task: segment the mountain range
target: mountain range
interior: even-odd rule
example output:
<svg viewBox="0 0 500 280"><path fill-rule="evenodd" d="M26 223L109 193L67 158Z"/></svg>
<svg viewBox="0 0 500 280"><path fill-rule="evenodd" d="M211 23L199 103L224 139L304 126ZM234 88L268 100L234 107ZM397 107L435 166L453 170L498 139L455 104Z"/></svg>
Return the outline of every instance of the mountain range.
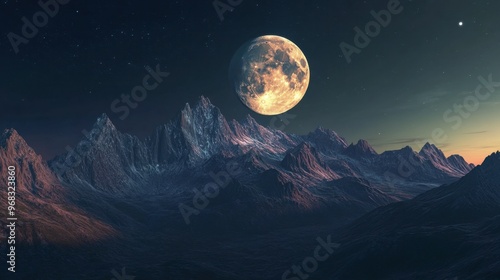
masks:
<svg viewBox="0 0 500 280"><path fill-rule="evenodd" d="M131 267L150 278L177 275L178 279L273 279L279 272L280 265L257 277L256 265L268 265L258 257L244 264L233 264L239 269L229 269L232 259L210 262L209 252L216 251L215 245L239 247L231 239L255 242L263 248L283 230L288 238L273 241L290 246L315 232L326 229L338 232L337 238L346 244L338 253L367 257L372 252L352 251L363 242L372 242L371 234L391 232L406 224L416 227L475 222L482 218L492 219L498 212L498 165L494 154L478 167L468 163L459 155L446 156L434 144L426 143L419 152L408 147L379 154L363 139L351 144L333 131L321 127L306 135L294 135L260 125L250 116L241 121L228 121L207 98L202 97L195 106L186 105L179 115L170 122L155 129L147 139L141 139L118 131L106 114L100 116L91 130L74 149L47 162L38 155L14 129L5 130L0 138L0 173L5 174L9 165L16 166L19 215L18 239L27 257L20 261L33 269L24 272L26 277L39 276L41 271L49 271L56 264L62 267L57 273L63 278L69 275L84 275L81 279L100 279L118 264ZM355 272L354 263L342 265L342 270L322 269L318 273L328 278ZM4 248L6 233L1 232L0 248ZM53 256L49 261L40 260L40 256ZM249 238L266 235L269 240ZM2 227L7 217L0 213ZM246 270L248 276L236 276ZM3 191L0 200L7 201ZM393 275L386 271L379 275Z"/></svg>

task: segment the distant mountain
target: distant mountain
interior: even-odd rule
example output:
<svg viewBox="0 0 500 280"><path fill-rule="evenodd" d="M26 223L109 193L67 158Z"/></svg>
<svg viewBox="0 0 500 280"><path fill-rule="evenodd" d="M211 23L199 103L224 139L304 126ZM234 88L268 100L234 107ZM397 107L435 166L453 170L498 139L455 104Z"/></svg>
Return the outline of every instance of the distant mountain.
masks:
<svg viewBox="0 0 500 280"><path fill-rule="evenodd" d="M150 151L144 142L133 136L119 132L115 127L111 121L106 115L102 115L98 119L87 138L81 141L73 151L58 157L51 161L50 164L56 174L60 174L62 180L67 183L75 185L81 185L87 183L87 188L103 190L114 193L128 191L133 191L137 186L137 182L149 180L143 175L149 169L154 168Z"/></svg>
<svg viewBox="0 0 500 280"><path fill-rule="evenodd" d="M409 193L413 188L414 192L412 194L416 195L439 185L452 182L457 178L461 177L468 173L475 166L467 164L463 158L454 156L450 157L450 160L445 157L442 151L432 144L426 143L419 153L415 152L411 147L407 146L400 150L384 152L378 156L373 158L371 164L377 169L379 173L385 172L387 178L392 178L389 182L393 184L405 186L405 182L401 183L401 180L413 182L421 182L421 184L415 184L412 188L404 187ZM439 184L432 186L427 184L426 182L434 182Z"/></svg>
<svg viewBox="0 0 500 280"><path fill-rule="evenodd" d="M410 200L394 204L380 208L366 215L357 222L353 227L359 226L362 228L371 227L380 229L384 227L388 217L390 216L402 220L396 224L391 222L389 226L399 226L407 224L431 225L448 223L452 224L469 222L489 218L500 214L500 151L487 157L483 163L475 168L468 174L459 180L451 184L442 186L428 191ZM380 219L382 215L385 219Z"/></svg>
<svg viewBox="0 0 500 280"><path fill-rule="evenodd" d="M356 144L352 144L347 147L345 151L345 153L355 158L366 158L378 155L377 153L366 140L359 140Z"/></svg>
<svg viewBox="0 0 500 280"><path fill-rule="evenodd" d="M397 277L408 279L420 279L426 275L432 275L438 279L453 278L457 276L468 275L457 279L500 279L500 267L497 262L500 251L500 225L498 221L500 216L500 151L487 157L483 163L457 182L430 190L410 200L391 204L377 209L363 216L347 227L338 238L338 242L345 241L343 248L332 261L332 268L323 270L321 279L335 279L349 276L355 279L366 277L389 279ZM423 152L437 162L444 159L433 147L428 146Z"/></svg>
<svg viewBox="0 0 500 280"><path fill-rule="evenodd" d="M449 185L438 188L425 193L415 198L412 202L420 204L422 208L427 208L426 212L419 215L415 215L414 218L420 217L425 222L442 220L442 222L454 223L476 221L487 218L500 214L500 151L486 158L484 162L458 181Z"/></svg>
<svg viewBox="0 0 500 280"><path fill-rule="evenodd" d="M340 136L336 132L326 129L319 127L315 131L310 133L306 135L304 140L315 144L316 148L321 152L327 154L334 154L344 150L348 145L346 140Z"/></svg>
<svg viewBox="0 0 500 280"><path fill-rule="evenodd" d="M475 166L467 163L461 156L457 155L453 155L448 158L446 158L442 151L438 149L434 144L426 143L418 154L425 158L429 160L433 166L440 169L452 174L456 173L461 174L465 174L471 170Z"/></svg>
<svg viewBox="0 0 500 280"><path fill-rule="evenodd" d="M468 173L471 169L475 167L475 166L476 165L467 163L463 157L459 155L451 155L451 156L447 158L449 164L454 168L459 171L464 173Z"/></svg>

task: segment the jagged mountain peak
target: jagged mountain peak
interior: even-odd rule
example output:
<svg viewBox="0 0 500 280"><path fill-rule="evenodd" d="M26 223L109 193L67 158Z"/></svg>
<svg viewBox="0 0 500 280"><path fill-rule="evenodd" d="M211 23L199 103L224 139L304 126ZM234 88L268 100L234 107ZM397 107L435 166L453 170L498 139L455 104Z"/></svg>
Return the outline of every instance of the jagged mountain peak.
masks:
<svg viewBox="0 0 500 280"><path fill-rule="evenodd" d="M197 101L193 107L188 103L186 103L184 108L181 112L188 112L190 113L194 111L196 112L203 111L212 111L215 109L219 109L215 106L214 106L208 98L204 96L200 96Z"/></svg>
<svg viewBox="0 0 500 280"><path fill-rule="evenodd" d="M119 133L115 126L111 120L107 115L108 114L102 113L97 119L92 128L90 138L97 139L103 138L109 135L117 134Z"/></svg>
<svg viewBox="0 0 500 280"><path fill-rule="evenodd" d="M387 156L392 157L397 156L395 157L402 156L405 158L416 157L420 157L410 146L406 146L398 150L392 150L386 151L381 154L382 156L387 157Z"/></svg>
<svg viewBox="0 0 500 280"><path fill-rule="evenodd" d="M409 146L406 146L401 149L396 151L403 153L404 154L409 154L416 153L413 149L413 148Z"/></svg>
<svg viewBox="0 0 500 280"><path fill-rule="evenodd" d="M329 129L319 126L311 133L318 135L326 135L331 137L340 138L341 138L336 132L330 129Z"/></svg>
<svg viewBox="0 0 500 280"><path fill-rule="evenodd" d="M420 155L430 157L437 157L441 160L445 161L447 159L446 158L443 152L435 145L428 142L422 147L422 148L419 153Z"/></svg>
<svg viewBox="0 0 500 280"><path fill-rule="evenodd" d="M5 129L2 134L0 138L0 144L3 148L7 143L7 142L16 141L22 140L22 138L18 133L16 130L11 128L12 129Z"/></svg>
<svg viewBox="0 0 500 280"><path fill-rule="evenodd" d="M484 169L491 169L495 168L498 170L500 170L500 151L496 151L498 152L493 153L485 159L481 165L480 164L479 168Z"/></svg>
<svg viewBox="0 0 500 280"><path fill-rule="evenodd" d="M497 200L496 200L499 204L500 202L500 152L497 151L489 156L484 160L482 164L472 170L467 176L472 176L477 175L479 181L490 189L489 195L490 199L496 196Z"/></svg>
<svg viewBox="0 0 500 280"><path fill-rule="evenodd" d="M184 108L181 112L179 119L182 127L199 124L200 125L204 123L211 122L217 122L221 125L226 126L227 122L225 118L222 114L219 108L213 105L207 97L201 96L196 104L192 108L187 102Z"/></svg>
<svg viewBox="0 0 500 280"><path fill-rule="evenodd" d="M154 152L153 157L161 163L171 162L177 160L183 160L189 164L194 164L201 160L205 160L227 148L232 143L233 133L227 121L218 108L212 104L208 98L202 96L194 106L190 106L188 102L176 119L165 126L162 126L156 130L154 134L148 139L148 142Z"/></svg>
<svg viewBox="0 0 500 280"><path fill-rule="evenodd" d="M5 150L8 152L10 151L16 153L30 153L34 154L34 152L32 148L28 145L23 137L19 135L19 133L14 129L7 129L5 130L4 130L0 138L0 148Z"/></svg>
<svg viewBox="0 0 500 280"><path fill-rule="evenodd" d="M425 159L429 160L434 166L439 168L449 170L447 171L452 172L459 171L463 175L467 173L471 169L469 165L462 159L455 157L448 159L440 149L435 145L430 143L426 143L422 148L419 154L421 156Z"/></svg>
<svg viewBox="0 0 500 280"><path fill-rule="evenodd" d="M434 151L439 150L435 145L428 142L426 142L423 147L422 146L421 152L426 151Z"/></svg>
<svg viewBox="0 0 500 280"><path fill-rule="evenodd" d="M197 105L197 106L206 107L211 107L209 108L216 107L211 103L210 99L202 95L199 98Z"/></svg>
<svg viewBox="0 0 500 280"><path fill-rule="evenodd" d="M49 169L42 157L35 152L26 142L23 137L19 135L17 131L13 129L7 129L2 134L0 138L0 172L6 172L7 167L11 165L15 165L18 175L16 179L17 181L18 191L27 194L36 194L40 196L45 196L51 193L55 184L55 178Z"/></svg>
<svg viewBox="0 0 500 280"><path fill-rule="evenodd" d="M487 208L487 204L495 205L493 206L500 209L500 152L495 152L486 158L481 165L476 167L457 182L453 184L458 187L452 190L456 195L455 200L468 207L472 205L479 205L483 208Z"/></svg>
<svg viewBox="0 0 500 280"><path fill-rule="evenodd" d="M306 137L308 140L318 145L319 144L321 150L332 149L338 149L342 150L348 147L348 145L345 139L337 134L335 131L321 127L319 127L314 131L309 133Z"/></svg>
<svg viewBox="0 0 500 280"><path fill-rule="evenodd" d="M376 155L378 154L373 148L366 140L361 139L355 144L351 144L347 149L347 153L349 153L356 156L369 155Z"/></svg>
<svg viewBox="0 0 500 280"><path fill-rule="evenodd" d="M363 139L360 139L356 144L356 145L366 147L370 147L371 149L371 145L368 143L369 142Z"/></svg>
<svg viewBox="0 0 500 280"><path fill-rule="evenodd" d="M2 139L5 138L10 137L12 135L18 135L17 131L15 129L11 128L9 129L5 129L2 134Z"/></svg>
<svg viewBox="0 0 500 280"><path fill-rule="evenodd" d="M259 136L261 140L265 140L265 138L271 139L273 137L273 133L270 129L263 126L258 123L252 116L248 114L244 120L240 123L250 131L248 132L255 133L255 136Z"/></svg>
<svg viewBox="0 0 500 280"><path fill-rule="evenodd" d="M114 125L106 113L103 113L97 118L96 125L103 126L110 126L114 127Z"/></svg>
<svg viewBox="0 0 500 280"><path fill-rule="evenodd" d="M310 143L306 142L301 142L298 146L293 149L292 149L291 153L297 155L303 153L310 153L314 155L317 155L317 153L315 149Z"/></svg>
<svg viewBox="0 0 500 280"><path fill-rule="evenodd" d="M427 142L423 145L422 149L436 148L437 147L433 144L429 142Z"/></svg>
<svg viewBox="0 0 500 280"><path fill-rule="evenodd" d="M500 159L500 151L498 151L493 153L485 159L485 161L494 160L499 161Z"/></svg>
<svg viewBox="0 0 500 280"><path fill-rule="evenodd" d="M450 156L447 159L448 162L458 170L468 173L469 171L475 167L475 165L473 164L469 164L462 156L455 154Z"/></svg>
<svg viewBox="0 0 500 280"><path fill-rule="evenodd" d="M454 155L450 155L448 158L449 160L454 159L461 160L465 160L463 157L457 154L452 154Z"/></svg>
<svg viewBox="0 0 500 280"><path fill-rule="evenodd" d="M253 126L260 126L260 124L258 124L256 120L249 114L248 113L243 121L246 124Z"/></svg>
<svg viewBox="0 0 500 280"><path fill-rule="evenodd" d="M259 124L250 114L247 114L245 118L242 120L240 122L241 125L245 126L250 129L255 130L255 129L260 130L264 128L264 127ZM235 120L234 120L234 121L238 122Z"/></svg>
<svg viewBox="0 0 500 280"><path fill-rule="evenodd" d="M203 121L207 121L211 123L213 122L218 128L226 131L229 127L228 123L225 117L222 113L220 109L212 104L208 98L202 96L196 105L194 106L193 111L200 117L204 117Z"/></svg>
<svg viewBox="0 0 500 280"><path fill-rule="evenodd" d="M316 149L306 142L302 142L297 146L288 151L282 162L282 166L292 169L302 166L313 166L320 163L320 159Z"/></svg>
<svg viewBox="0 0 500 280"><path fill-rule="evenodd" d="M472 193L476 196L474 202L478 205L494 202L495 206L500 208L500 153L496 152L486 158L483 163L475 168L458 181L457 185L461 186L465 193ZM471 197L465 197L470 202Z"/></svg>

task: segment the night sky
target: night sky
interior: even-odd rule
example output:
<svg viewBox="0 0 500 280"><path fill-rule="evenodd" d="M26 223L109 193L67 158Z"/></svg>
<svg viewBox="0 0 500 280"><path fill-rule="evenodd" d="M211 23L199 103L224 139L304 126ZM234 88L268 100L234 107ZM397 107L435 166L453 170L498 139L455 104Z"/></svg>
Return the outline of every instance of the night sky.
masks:
<svg viewBox="0 0 500 280"><path fill-rule="evenodd" d="M339 45L343 42L354 46L355 26L362 28L374 18L370 12L386 9L390 1L276 1L243 0L230 12L224 12L222 21L211 1L135 1L131 0L87 1L67 0L36 34L19 45L17 54L11 42L12 33L22 36L23 16L33 23L33 15L42 10L37 1L2 0L1 4L0 75L0 129L14 127L45 160L63 152L67 145L73 146L84 137L81 129L89 129L99 115L105 112L120 130L145 138L157 126L173 118L188 102L193 103L202 95L208 97L228 119L242 119L249 113L263 125L269 125L273 117L260 116L244 106L232 90L228 78L228 67L234 52L245 42L259 36L270 34L286 37L299 46L307 57L311 72L309 89L303 100L289 112L289 123L283 130L293 133L304 134L320 126L334 130L351 142L366 138L379 152L409 145L418 150L426 139L437 139L436 144L448 154L459 153L471 162L480 163L485 156L500 148L500 90L495 81L500 82L500 1L401 0L402 12L392 16L390 23L348 62ZM139 85L148 73L147 66L154 71L157 66L168 74L156 89L149 91L146 98L123 120L111 108L113 103ZM481 84L479 75L488 81L490 74L495 86L481 87L477 98L475 91Z"/></svg>

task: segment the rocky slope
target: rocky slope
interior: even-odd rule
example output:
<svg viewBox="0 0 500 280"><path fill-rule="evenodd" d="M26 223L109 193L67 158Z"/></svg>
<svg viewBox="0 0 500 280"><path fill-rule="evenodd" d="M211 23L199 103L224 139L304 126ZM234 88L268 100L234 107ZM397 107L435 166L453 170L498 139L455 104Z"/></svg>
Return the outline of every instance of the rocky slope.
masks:
<svg viewBox="0 0 500 280"><path fill-rule="evenodd" d="M3 132L0 138L0 174L7 176L9 166L14 167L16 172L15 189L16 196L15 216L18 220L16 230L18 242L35 245L44 244L76 244L93 241L109 237L115 233L112 227L98 220L94 219L82 210L70 203L71 193L68 189L64 187L40 156L35 153L15 130L10 129ZM1 191L0 198L2 209L0 216L0 224L3 228L7 220L7 191ZM5 231L1 231L0 244L5 245Z"/></svg>
<svg viewBox="0 0 500 280"><path fill-rule="evenodd" d="M328 262L315 279L365 279L369 276L373 279L419 279L426 278L430 275L437 279L500 279L500 266L497 259L500 254L500 151L487 157L484 162L458 181L426 192L411 200L391 204L377 209L363 216L347 227L336 237L338 242L343 242L343 246Z"/></svg>

